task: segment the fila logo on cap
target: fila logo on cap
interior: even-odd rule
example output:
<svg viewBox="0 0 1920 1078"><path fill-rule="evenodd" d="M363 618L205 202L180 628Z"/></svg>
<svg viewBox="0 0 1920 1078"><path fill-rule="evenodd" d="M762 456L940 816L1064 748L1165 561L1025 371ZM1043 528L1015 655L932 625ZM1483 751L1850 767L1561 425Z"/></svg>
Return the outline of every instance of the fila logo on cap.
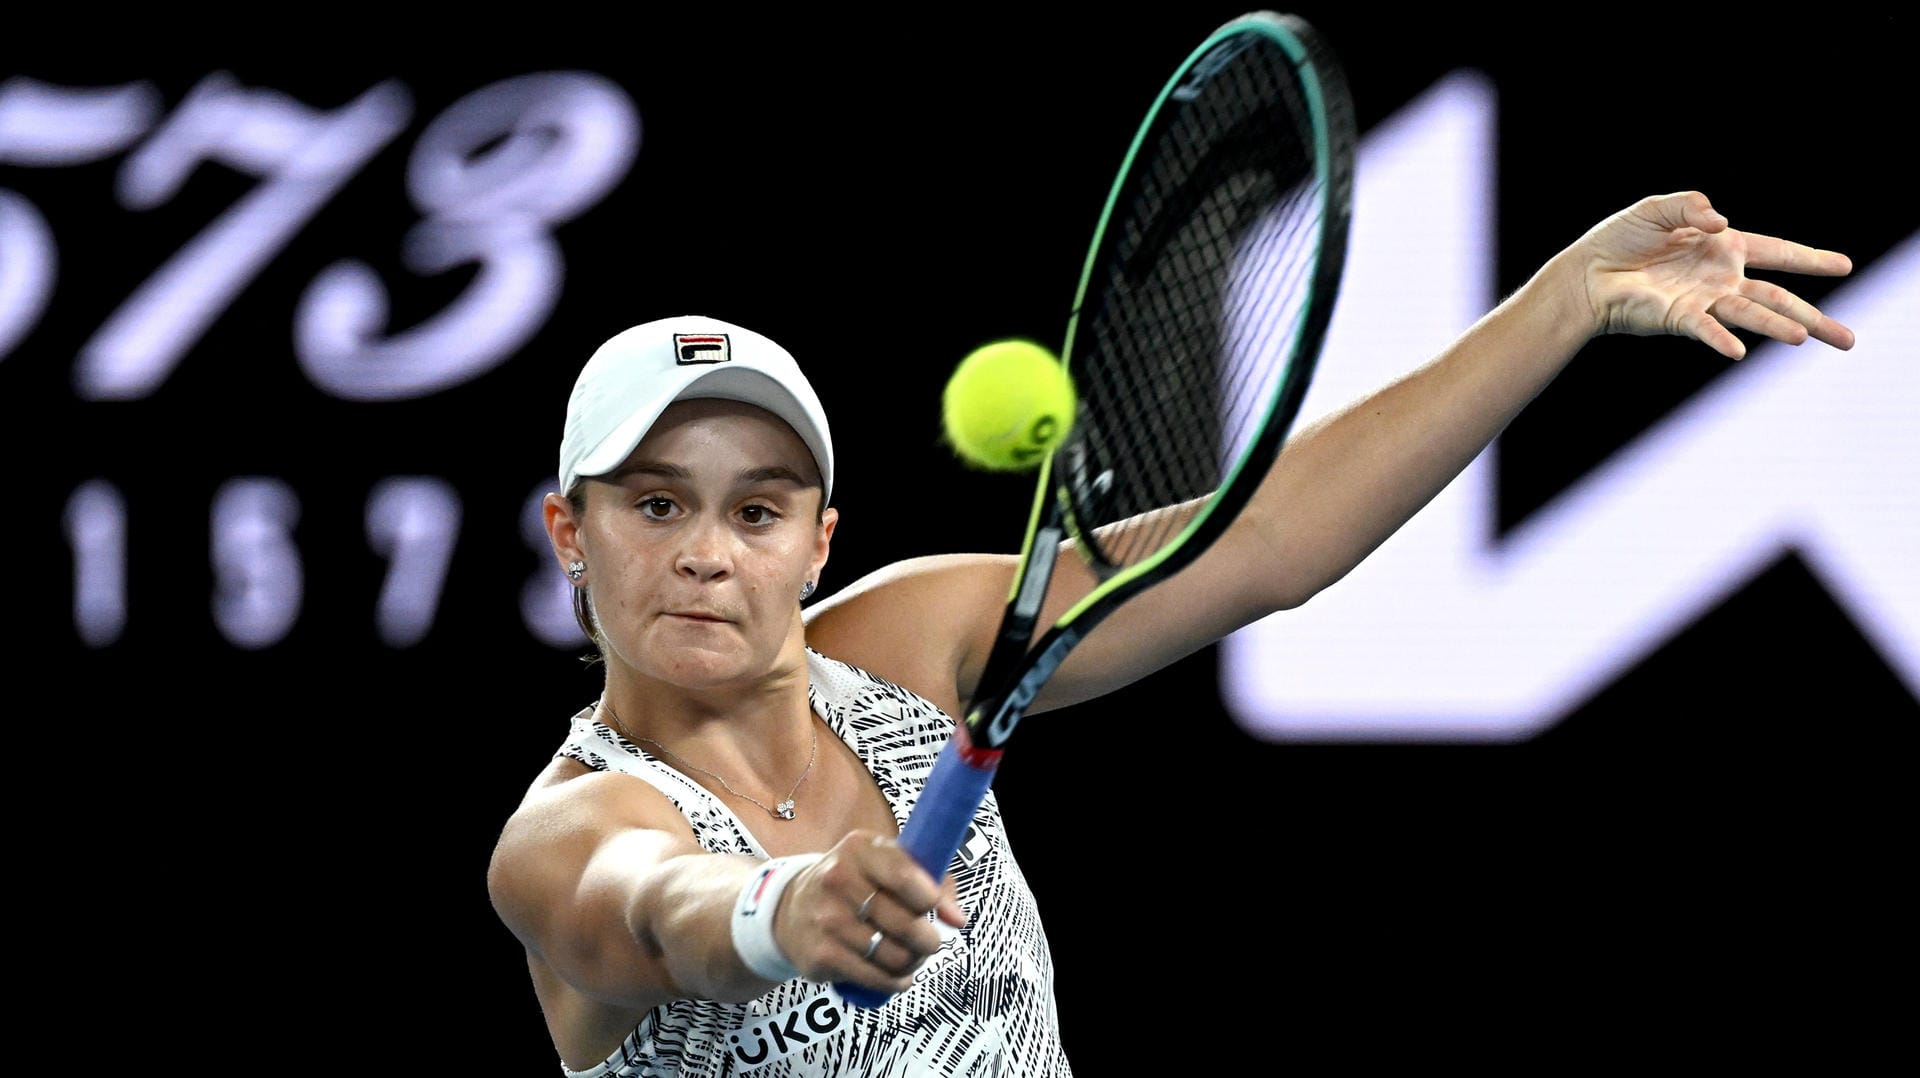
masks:
<svg viewBox="0 0 1920 1078"><path fill-rule="evenodd" d="M727 362L730 358L729 340L726 334L708 334L674 333L673 338L675 356L678 364L683 365Z"/></svg>

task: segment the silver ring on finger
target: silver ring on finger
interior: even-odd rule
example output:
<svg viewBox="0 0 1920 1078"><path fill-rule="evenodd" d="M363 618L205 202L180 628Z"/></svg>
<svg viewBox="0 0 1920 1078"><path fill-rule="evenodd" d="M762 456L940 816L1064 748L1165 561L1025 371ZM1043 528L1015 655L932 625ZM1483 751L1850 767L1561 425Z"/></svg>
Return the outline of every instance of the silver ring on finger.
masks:
<svg viewBox="0 0 1920 1078"><path fill-rule="evenodd" d="M872 936L867 946L863 955L864 959L871 960L885 937L883 932L875 931Z"/></svg>
<svg viewBox="0 0 1920 1078"><path fill-rule="evenodd" d="M868 895L859 906L856 915L857 920L864 922L868 920L872 903L877 895L877 890Z"/></svg>

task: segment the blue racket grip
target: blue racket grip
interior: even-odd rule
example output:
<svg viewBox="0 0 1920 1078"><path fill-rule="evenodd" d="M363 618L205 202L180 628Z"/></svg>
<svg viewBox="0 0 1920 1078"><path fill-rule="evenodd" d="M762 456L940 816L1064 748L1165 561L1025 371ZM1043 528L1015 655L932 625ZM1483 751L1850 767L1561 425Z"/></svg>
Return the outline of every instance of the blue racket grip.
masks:
<svg viewBox="0 0 1920 1078"><path fill-rule="evenodd" d="M944 876L992 782L1001 754L998 750L974 751L962 727L950 738L929 775L928 782L900 834L899 844L938 881ZM870 1009L884 1004L892 994L858 985L835 983L836 990L849 1004Z"/></svg>

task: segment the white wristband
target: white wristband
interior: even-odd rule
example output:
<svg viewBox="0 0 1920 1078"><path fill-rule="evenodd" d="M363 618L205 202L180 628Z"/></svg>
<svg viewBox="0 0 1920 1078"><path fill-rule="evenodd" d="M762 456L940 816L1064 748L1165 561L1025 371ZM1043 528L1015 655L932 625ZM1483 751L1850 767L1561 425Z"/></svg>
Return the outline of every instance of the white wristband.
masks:
<svg viewBox="0 0 1920 1078"><path fill-rule="evenodd" d="M775 981L787 981L799 974L774 939L774 920L781 894L794 876L821 858L823 854L813 853L771 859L764 863L740 891L731 918L731 931L734 947L746 966L761 977Z"/></svg>

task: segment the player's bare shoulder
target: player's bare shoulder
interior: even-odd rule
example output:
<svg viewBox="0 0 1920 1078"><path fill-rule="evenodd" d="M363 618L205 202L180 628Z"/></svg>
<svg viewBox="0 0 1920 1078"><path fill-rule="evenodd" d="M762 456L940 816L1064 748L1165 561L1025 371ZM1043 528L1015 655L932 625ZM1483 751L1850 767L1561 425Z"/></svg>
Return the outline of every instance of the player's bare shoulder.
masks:
<svg viewBox="0 0 1920 1078"><path fill-rule="evenodd" d="M1010 555L954 554L911 558L883 567L812 605L805 613L807 644L817 651L904 686L953 712L970 689L992 640L1018 560Z"/></svg>
<svg viewBox="0 0 1920 1078"><path fill-rule="evenodd" d="M640 778L615 771L596 771L571 758L555 757L535 778L499 834L493 857L495 875L505 871L509 878L530 857L537 862L547 861L546 848L562 840L584 857L611 835L634 829L660 832L678 841L695 842L690 825L663 793Z"/></svg>

